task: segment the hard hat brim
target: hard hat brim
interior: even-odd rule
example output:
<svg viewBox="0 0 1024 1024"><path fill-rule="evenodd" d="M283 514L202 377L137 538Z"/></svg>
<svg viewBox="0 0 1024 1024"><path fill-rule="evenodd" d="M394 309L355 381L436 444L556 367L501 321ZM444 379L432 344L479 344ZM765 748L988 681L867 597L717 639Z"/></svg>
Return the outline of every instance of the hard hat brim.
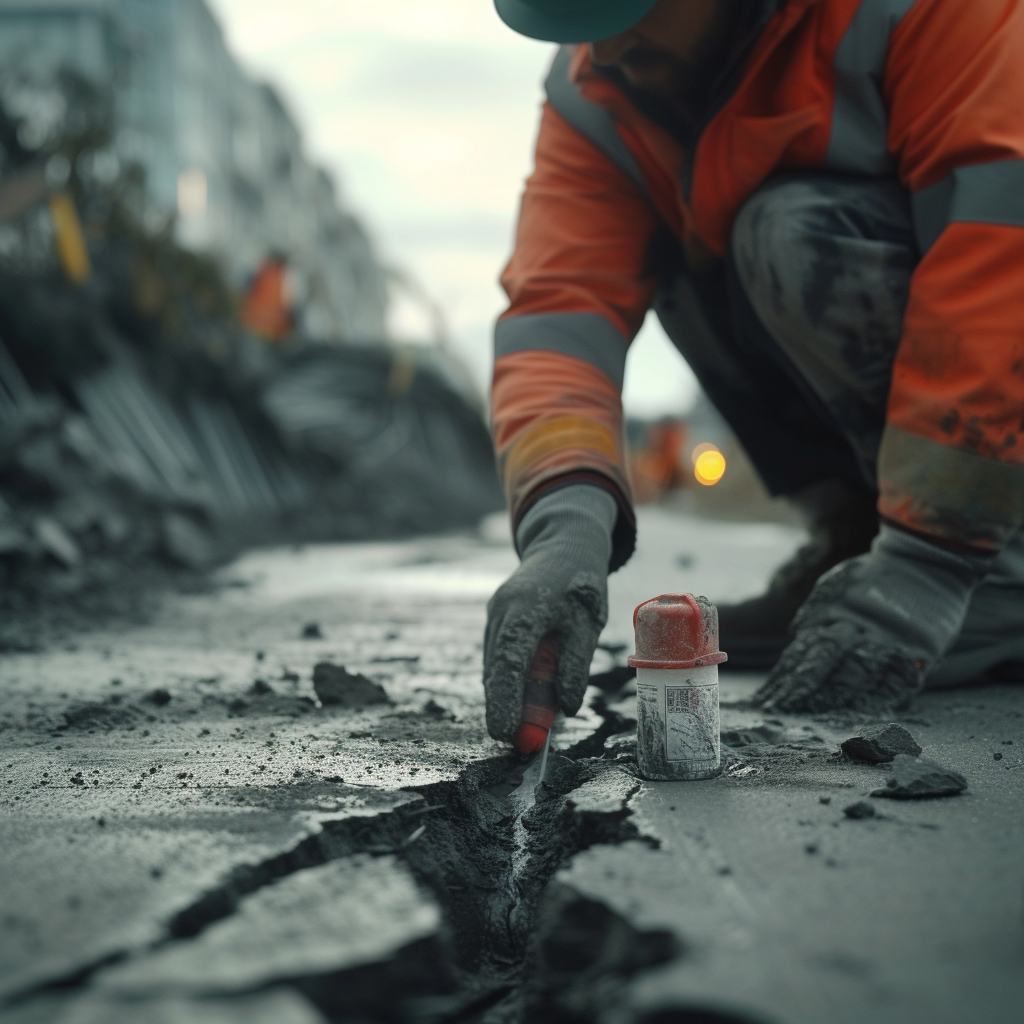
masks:
<svg viewBox="0 0 1024 1024"><path fill-rule="evenodd" d="M510 28L527 37L557 43L585 43L605 39L618 34L633 26L645 16L659 0L556 0L539 10L536 1L528 3L523 0L495 0L495 6L500 17Z"/></svg>

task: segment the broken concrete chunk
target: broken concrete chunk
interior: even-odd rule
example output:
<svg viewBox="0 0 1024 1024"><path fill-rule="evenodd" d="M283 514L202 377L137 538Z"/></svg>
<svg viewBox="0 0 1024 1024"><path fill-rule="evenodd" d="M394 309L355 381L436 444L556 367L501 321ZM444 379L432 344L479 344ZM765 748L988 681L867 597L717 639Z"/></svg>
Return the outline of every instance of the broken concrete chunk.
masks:
<svg viewBox="0 0 1024 1024"><path fill-rule="evenodd" d="M27 537L13 522L0 520L0 557L20 555L27 555L31 547Z"/></svg>
<svg viewBox="0 0 1024 1024"><path fill-rule="evenodd" d="M884 788L873 791L871 796L895 799L921 799L956 795L964 791L968 785L966 778L958 772L944 767L929 759L913 757L905 754L899 754L894 758L892 774Z"/></svg>
<svg viewBox="0 0 1024 1024"><path fill-rule="evenodd" d="M423 706L422 713L426 716L432 718L438 721L447 721L452 722L456 721L456 715L432 698Z"/></svg>
<svg viewBox="0 0 1024 1024"><path fill-rule="evenodd" d="M872 818L876 817L876 811L873 805L866 801L859 801L844 808L844 813L847 818L857 820Z"/></svg>
<svg viewBox="0 0 1024 1024"><path fill-rule="evenodd" d="M163 516L162 527L165 552L173 561L186 568L199 570L210 567L216 558L216 554L212 540L204 530L188 517L179 513L170 512Z"/></svg>
<svg viewBox="0 0 1024 1024"><path fill-rule="evenodd" d="M192 941L172 943L104 972L96 987L109 994L173 994L249 992L265 989L279 979L322 975L388 960L414 941L437 942L441 914L433 898L421 891L409 869L393 856L375 856L361 853L288 874L242 898L235 913L212 922Z"/></svg>
<svg viewBox="0 0 1024 1024"><path fill-rule="evenodd" d="M359 674L350 673L342 666L337 666L327 662L320 662L313 669L313 685L318 698L324 706L330 706L357 709L373 705L390 704L390 699L382 686Z"/></svg>
<svg viewBox="0 0 1024 1024"><path fill-rule="evenodd" d="M95 470L104 475L112 469L111 461L85 415L68 414L61 425L60 432L61 439L67 448Z"/></svg>
<svg viewBox="0 0 1024 1024"><path fill-rule="evenodd" d="M66 568L70 569L78 566L81 562L81 553L79 547L71 537L57 521L47 516L41 516L34 521L33 528L34 536L44 551Z"/></svg>
<svg viewBox="0 0 1024 1024"><path fill-rule="evenodd" d="M567 801L579 814L617 814L624 809L630 797L639 788L636 779L622 771L614 770L605 772L586 782L568 795Z"/></svg>
<svg viewBox="0 0 1024 1024"><path fill-rule="evenodd" d="M26 555L30 553L31 543L27 536L16 521L7 504L0 496L0 557L16 555Z"/></svg>
<svg viewBox="0 0 1024 1024"><path fill-rule="evenodd" d="M604 753L608 756L613 758L634 756L636 748L636 730L631 730L608 737L604 743Z"/></svg>
<svg viewBox="0 0 1024 1024"><path fill-rule="evenodd" d="M670 962L683 951L679 939L669 930L637 930L625 917L603 902L587 897L567 886L556 883L546 891L538 931L536 976L550 987L542 1005L551 1008L549 1020L596 1020L601 1000L601 987L595 985L593 979L609 974L627 978L637 973ZM710 1020L719 1018L696 1013L668 1011L660 1020ZM582 1006L590 1011L585 1016L577 1009Z"/></svg>
<svg viewBox="0 0 1024 1024"><path fill-rule="evenodd" d="M865 727L859 734L848 739L841 744L842 752L852 760L873 763L889 763L898 755L909 755L913 757L921 753L922 749L906 729L894 723L890 723Z"/></svg>
<svg viewBox="0 0 1024 1024"><path fill-rule="evenodd" d="M785 733L785 727L780 724L768 723L739 728L729 729L721 731L721 741L730 747L739 748L747 746L768 745L778 744L783 738Z"/></svg>
<svg viewBox="0 0 1024 1024"><path fill-rule="evenodd" d="M109 730L117 728L134 727L134 723L142 716L138 709L121 705L119 696L112 695L108 702L77 702L63 712L64 724L57 727L73 730L104 729Z"/></svg>

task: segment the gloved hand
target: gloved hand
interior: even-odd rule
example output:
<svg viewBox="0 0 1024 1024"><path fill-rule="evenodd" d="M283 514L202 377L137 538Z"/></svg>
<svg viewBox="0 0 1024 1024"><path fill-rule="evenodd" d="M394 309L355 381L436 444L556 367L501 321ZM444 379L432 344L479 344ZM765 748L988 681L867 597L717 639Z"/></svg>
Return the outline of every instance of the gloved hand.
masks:
<svg viewBox="0 0 1024 1024"><path fill-rule="evenodd" d="M525 677L540 639L551 632L558 642L557 691L561 708L568 716L576 713L582 704L593 654L608 614L607 579L617 507L614 498L596 485L572 484L541 498L525 516L515 534L522 564L490 599L484 646L484 678L487 729L494 739L511 740L522 718Z"/></svg>
<svg viewBox="0 0 1024 1024"><path fill-rule="evenodd" d="M841 563L821 578L793 621L794 637L753 701L770 711L811 713L843 708L872 712L903 707L922 688L928 671L955 641L965 618L972 591L987 571L992 558L956 552L885 524L869 552Z"/></svg>

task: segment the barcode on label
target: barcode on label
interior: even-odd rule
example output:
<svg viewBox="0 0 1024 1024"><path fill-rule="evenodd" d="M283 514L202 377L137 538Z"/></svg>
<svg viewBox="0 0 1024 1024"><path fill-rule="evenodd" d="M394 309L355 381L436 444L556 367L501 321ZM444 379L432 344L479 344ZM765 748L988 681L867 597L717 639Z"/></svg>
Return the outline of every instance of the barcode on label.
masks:
<svg viewBox="0 0 1024 1024"><path fill-rule="evenodd" d="M666 709L668 713L679 713L696 714L700 709L700 690L690 687L666 687Z"/></svg>

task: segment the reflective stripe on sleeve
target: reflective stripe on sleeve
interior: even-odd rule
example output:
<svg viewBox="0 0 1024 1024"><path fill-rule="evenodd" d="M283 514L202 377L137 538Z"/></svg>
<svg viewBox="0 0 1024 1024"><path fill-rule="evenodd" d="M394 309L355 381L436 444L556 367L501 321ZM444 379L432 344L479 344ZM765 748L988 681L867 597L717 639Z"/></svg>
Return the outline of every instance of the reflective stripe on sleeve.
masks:
<svg viewBox="0 0 1024 1024"><path fill-rule="evenodd" d="M882 515L915 530L985 549L998 550L1005 544L1024 521L1024 465L1001 462L915 435L889 424L885 429L879 454L878 473L880 493L879 510Z"/></svg>
<svg viewBox="0 0 1024 1024"><path fill-rule="evenodd" d="M533 465L550 456L577 450L590 450L615 465L621 460L620 444L608 426L597 421L579 416L565 416L537 421L519 434L504 457L504 483L507 494L512 491L516 482L522 478Z"/></svg>
<svg viewBox="0 0 1024 1024"><path fill-rule="evenodd" d="M646 187L640 167L623 139L618 133L611 115L602 107L584 98L568 76L573 52L567 47L560 47L545 82L546 96L551 105L573 128L599 148L640 190L646 192Z"/></svg>
<svg viewBox="0 0 1024 1024"><path fill-rule="evenodd" d="M526 314L499 321L495 329L495 359L520 352L536 350L555 352L585 361L605 373L621 393L629 341L603 315L592 313L552 313L548 314Z"/></svg>
<svg viewBox="0 0 1024 1024"><path fill-rule="evenodd" d="M828 169L846 173L872 175L888 175L894 172L895 162L888 149L888 113L882 93L882 87L891 34L918 0L863 0L839 45L834 61L836 93L832 130L826 161Z"/></svg>
<svg viewBox="0 0 1024 1024"><path fill-rule="evenodd" d="M956 168L940 182L912 196L913 219L918 242L922 254L928 251L949 224L956 222L982 223L1024 227L1024 160L1008 160Z"/></svg>

